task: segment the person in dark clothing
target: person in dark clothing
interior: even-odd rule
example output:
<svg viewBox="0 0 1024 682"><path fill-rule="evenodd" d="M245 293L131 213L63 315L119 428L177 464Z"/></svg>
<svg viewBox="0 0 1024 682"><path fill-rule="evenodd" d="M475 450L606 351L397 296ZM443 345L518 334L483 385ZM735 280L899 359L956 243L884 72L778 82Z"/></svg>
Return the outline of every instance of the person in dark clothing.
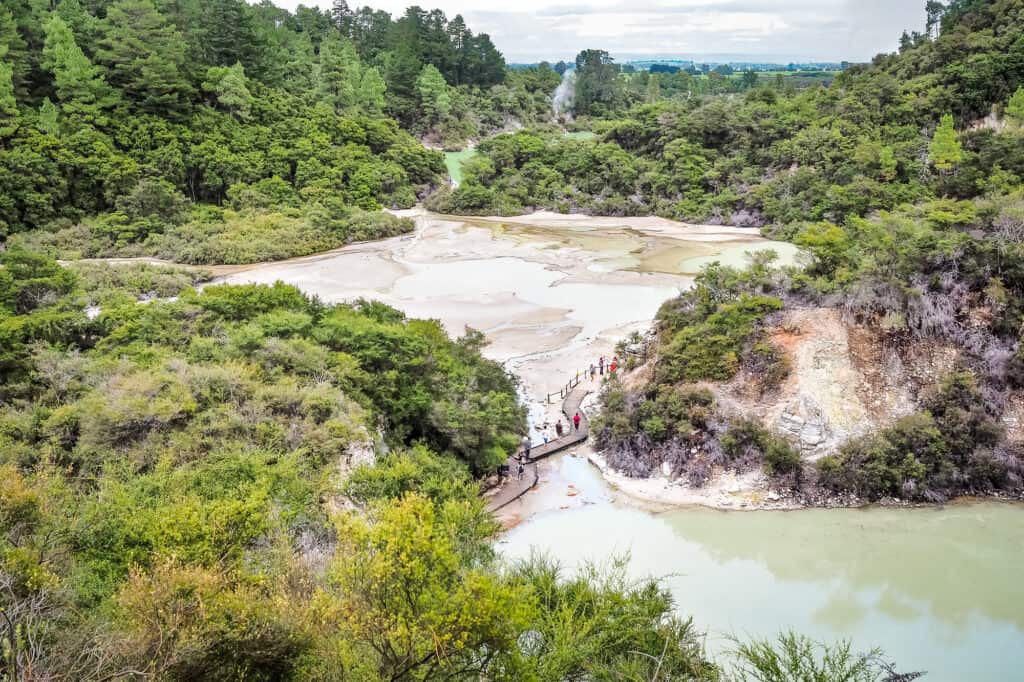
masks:
<svg viewBox="0 0 1024 682"><path fill-rule="evenodd" d="M525 468L523 463L521 462L518 464L517 477L518 480L522 480Z"/></svg>
<svg viewBox="0 0 1024 682"><path fill-rule="evenodd" d="M561 423L560 418L556 423L555 428L557 437L560 438L563 434L563 427Z"/></svg>
<svg viewBox="0 0 1024 682"><path fill-rule="evenodd" d="M599 360L599 366L600 374L603 375L604 373L604 366L605 362L603 356L601 356Z"/></svg>

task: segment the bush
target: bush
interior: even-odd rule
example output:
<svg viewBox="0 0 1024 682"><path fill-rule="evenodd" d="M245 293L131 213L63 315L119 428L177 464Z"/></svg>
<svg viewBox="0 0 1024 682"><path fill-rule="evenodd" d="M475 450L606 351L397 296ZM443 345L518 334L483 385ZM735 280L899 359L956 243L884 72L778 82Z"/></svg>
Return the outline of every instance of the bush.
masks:
<svg viewBox="0 0 1024 682"><path fill-rule="evenodd" d="M970 490L974 486L987 490L996 482L1008 480L1005 462L988 454L988 450L999 438L999 426L985 413L980 394L970 373L957 372L943 378L935 389L922 403L927 411L905 417L878 433L852 440L841 447L838 454L819 461L822 483L834 491L853 492L870 500L888 496L927 500L938 500Z"/></svg>
<svg viewBox="0 0 1024 682"><path fill-rule="evenodd" d="M717 305L705 316L695 313L692 319L678 329L665 329L666 341L662 343L656 377L659 382L695 381L703 379L730 379L739 368L740 354L744 344L754 333L758 322L769 312L781 309L782 302L775 298L742 294L738 299Z"/></svg>

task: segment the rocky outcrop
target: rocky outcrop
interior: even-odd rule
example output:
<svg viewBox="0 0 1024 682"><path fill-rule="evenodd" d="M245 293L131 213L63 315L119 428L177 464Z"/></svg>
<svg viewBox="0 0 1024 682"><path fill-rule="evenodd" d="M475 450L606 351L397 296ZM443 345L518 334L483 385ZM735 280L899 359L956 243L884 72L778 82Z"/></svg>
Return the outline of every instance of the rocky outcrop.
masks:
<svg viewBox="0 0 1024 682"><path fill-rule="evenodd" d="M776 422L776 428L784 435L789 436L790 440L799 444L802 452L811 453L829 441L830 433L829 424L821 409L810 396L804 395L784 407Z"/></svg>
<svg viewBox="0 0 1024 682"><path fill-rule="evenodd" d="M759 378L742 373L730 383L708 385L727 412L756 417L767 427L784 436L800 449L807 459L814 460L834 451L845 440L890 424L900 417L915 411L921 389L931 385L954 365L958 354L949 347L919 343L903 347L888 341L881 332L850 324L833 307L787 310L769 331L768 338L783 353L792 370L780 386L766 394L751 390Z"/></svg>

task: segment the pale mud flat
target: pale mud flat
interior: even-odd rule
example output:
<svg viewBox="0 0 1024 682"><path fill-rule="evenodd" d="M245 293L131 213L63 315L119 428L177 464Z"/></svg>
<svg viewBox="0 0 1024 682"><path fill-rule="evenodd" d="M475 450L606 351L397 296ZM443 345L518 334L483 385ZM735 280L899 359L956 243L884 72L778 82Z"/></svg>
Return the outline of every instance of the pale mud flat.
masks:
<svg viewBox="0 0 1024 682"><path fill-rule="evenodd" d="M542 213L512 218L468 218L438 215L417 209L397 213L416 219L415 233L377 242L359 244L318 255L233 269L217 281L235 283L285 281L328 302L344 302L366 297L382 301L414 317L438 319L452 336L461 335L467 326L484 332L490 343L484 354L503 363L521 380L521 394L529 409L534 440L539 441L545 433L554 438L554 421L560 415L559 389L579 373L585 382L588 367L601 356L612 357L616 343L631 332L647 330L661 304L692 284L694 272L688 262L718 258L739 264L746 251L771 248L792 261L792 246L762 240L753 229L683 224L658 218L599 218Z"/></svg>

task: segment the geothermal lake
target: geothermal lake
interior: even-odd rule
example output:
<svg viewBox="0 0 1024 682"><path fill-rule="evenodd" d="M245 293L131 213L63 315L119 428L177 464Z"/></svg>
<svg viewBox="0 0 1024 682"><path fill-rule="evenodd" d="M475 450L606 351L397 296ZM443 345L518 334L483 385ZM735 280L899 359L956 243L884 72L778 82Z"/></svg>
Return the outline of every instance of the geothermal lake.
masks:
<svg viewBox="0 0 1024 682"><path fill-rule="evenodd" d="M544 400L601 355L611 356L616 342L631 332L646 330L660 305L686 287L708 258L742 266L748 252L772 248L784 263L792 261L797 251L791 244L764 241L755 229L691 225L655 218L594 218L543 213L513 218L465 218L414 211L401 212L416 218L415 233L372 243L358 244L321 255L239 268L220 280L236 283L286 281L329 302L351 301L360 297L378 299L416 317L439 319L451 335L461 335L467 325L484 332L491 343L484 353L504 363L522 380L522 395L537 426L558 409Z"/></svg>
<svg viewBox="0 0 1024 682"><path fill-rule="evenodd" d="M722 652L728 634L770 635L787 626L820 639L852 638L859 651L880 645L901 670L929 670L928 681L1020 679L1024 663L1024 585L1018 570L1024 555L1024 508L986 503L920 510L815 510L788 512L720 512L692 507L657 513L611 489L584 457L564 456L544 464L540 488L512 506L506 522L519 524L500 538L498 549L509 558L526 556L534 547L572 565L629 552L634 574L663 576L680 609L708 633L708 648ZM600 355L610 356L616 342L632 331L647 329L661 303L689 285L702 264L716 260L741 266L750 250L774 249L785 263L798 257L792 245L761 240L756 230L682 224L656 218L593 218L542 213L516 218L465 218L414 211L416 233L284 262L242 267L221 280L237 283L286 281L331 302L374 297L417 317L438 318L454 336L469 325L484 332L491 342L485 354L504 362L518 377L537 440L541 427L558 409L543 398Z"/></svg>
<svg viewBox="0 0 1024 682"><path fill-rule="evenodd" d="M942 508L902 509L883 508L780 511L717 511L700 507L654 513L641 508L611 490L586 458L567 456L553 462L542 476L550 487L538 491L525 520L503 536L497 548L508 558L525 558L535 549L548 553L569 568L586 561L603 562L614 556L628 555L633 576L660 576L676 598L679 611L707 632L707 646L715 654L730 648L729 634L771 637L783 627L823 640L851 639L858 653L880 646L899 671L927 670L926 680L940 682L1020 680L1024 664L1024 587L1019 568L1024 557L1024 507L994 503L958 503ZM565 496L570 483L575 496Z"/></svg>

